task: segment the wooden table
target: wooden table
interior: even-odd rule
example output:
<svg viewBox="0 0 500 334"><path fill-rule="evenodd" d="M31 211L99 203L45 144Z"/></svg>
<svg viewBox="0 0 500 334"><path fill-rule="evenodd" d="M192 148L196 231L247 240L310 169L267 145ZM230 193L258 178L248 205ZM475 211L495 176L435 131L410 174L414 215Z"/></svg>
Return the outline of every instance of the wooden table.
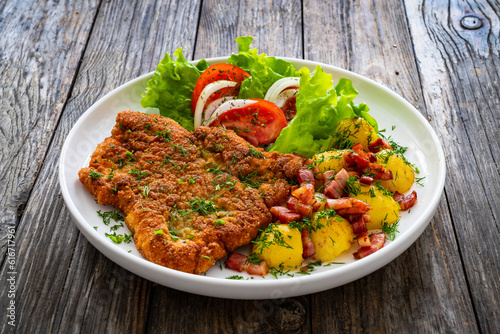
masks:
<svg viewBox="0 0 500 334"><path fill-rule="evenodd" d="M0 121L0 218L1 277L0 300L2 316L1 332L38 333L122 333L127 332L218 333L222 332L295 333L371 332L433 333L437 332L500 333L500 199L500 177L498 167L500 159L500 3L496 1L398 1L394 0L288 1L164 1L145 0L29 1L5 0L0 3ZM341 287L306 296L276 300L244 301L203 297L160 286L131 273L102 256L78 231L61 197L57 165L64 139L78 118L100 97L127 81L153 70L164 54L182 46L189 60L226 55L237 50L234 38L248 34L255 38L253 46L270 55L292 57L327 63L359 73L390 88L412 103L430 122L443 143L447 166L446 188L435 217L417 242L390 264L368 276ZM15 301L15 328L8 324L9 309Z"/></svg>

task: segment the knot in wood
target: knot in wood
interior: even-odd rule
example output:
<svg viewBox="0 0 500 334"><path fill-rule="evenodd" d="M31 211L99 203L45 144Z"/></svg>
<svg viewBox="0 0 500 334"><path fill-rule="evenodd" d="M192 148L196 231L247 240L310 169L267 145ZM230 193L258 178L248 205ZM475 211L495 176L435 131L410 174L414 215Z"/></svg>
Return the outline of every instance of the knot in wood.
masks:
<svg viewBox="0 0 500 334"><path fill-rule="evenodd" d="M482 20L478 17L474 15L467 15L462 18L460 22L461 26L465 29L471 30L475 30L481 28L483 25Z"/></svg>

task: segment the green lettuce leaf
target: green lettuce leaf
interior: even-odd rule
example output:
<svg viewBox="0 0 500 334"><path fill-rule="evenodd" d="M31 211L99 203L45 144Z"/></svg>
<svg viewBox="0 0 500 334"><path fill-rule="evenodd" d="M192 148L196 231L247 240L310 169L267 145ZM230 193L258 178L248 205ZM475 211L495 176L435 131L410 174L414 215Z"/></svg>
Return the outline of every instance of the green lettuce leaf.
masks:
<svg viewBox="0 0 500 334"><path fill-rule="evenodd" d="M181 47L172 54L177 58L170 57L169 53L167 53L156 69L152 78L148 81L146 91L141 100L141 106L158 108L161 115L172 118L188 130L193 131L194 127L194 118L191 109L191 98L194 87L202 71L208 67L206 61L202 60L196 66L187 61L183 55Z"/></svg>
<svg viewBox="0 0 500 334"><path fill-rule="evenodd" d="M243 81L240 90L238 98L242 99L253 98L258 98L263 99L268 89L278 80L285 77L300 77L302 70L297 71L293 65L288 61L267 56L265 53L259 55L257 49L250 49L250 45L253 39L252 37L247 36L235 38L240 50L237 54L232 54L229 60L230 63L243 69L248 72L251 76Z"/></svg>
<svg viewBox="0 0 500 334"><path fill-rule="evenodd" d="M363 117L372 124L374 120L370 115L367 120L368 107L364 104L354 105L352 101L358 94L350 80L341 78L334 89L331 75L324 72L319 65L311 75L305 68L300 83L300 89L296 99L297 113L295 117L283 131L269 150L284 153L297 153L309 157L329 149L333 134L339 121L345 118Z"/></svg>

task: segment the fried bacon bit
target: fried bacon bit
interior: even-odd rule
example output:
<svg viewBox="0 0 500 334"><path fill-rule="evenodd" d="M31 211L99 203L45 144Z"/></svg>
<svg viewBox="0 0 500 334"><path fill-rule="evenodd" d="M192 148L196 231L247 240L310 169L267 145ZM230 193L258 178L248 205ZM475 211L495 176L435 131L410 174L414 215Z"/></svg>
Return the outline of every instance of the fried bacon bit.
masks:
<svg viewBox="0 0 500 334"><path fill-rule="evenodd" d="M408 210L416 204L417 200L417 195L416 191L411 191L413 192L408 195L404 196L404 195L398 192L395 192L393 196L395 201L399 203L402 212Z"/></svg>
<svg viewBox="0 0 500 334"><path fill-rule="evenodd" d="M340 200L346 200L341 202L339 201L335 202L327 200L327 207L335 209L337 213L341 216L345 218L350 215L360 215L360 216L364 215L367 211L371 210L371 206L365 202L354 198L344 198ZM337 204L337 208L335 207Z"/></svg>
<svg viewBox="0 0 500 334"><path fill-rule="evenodd" d="M310 232L306 229L304 227L301 232L302 243L303 247L303 258L305 259L315 254L315 247L310 236Z"/></svg>
<svg viewBox="0 0 500 334"><path fill-rule="evenodd" d="M383 247L385 243L386 238L385 233L376 233L369 236L369 240L371 244L370 246L362 247L355 253L353 254L356 259L360 259L365 257L377 251Z"/></svg>
<svg viewBox="0 0 500 334"><path fill-rule="evenodd" d="M377 140L367 146L370 152L377 153L382 150L385 149L393 150L393 149L389 143L383 139L382 138L378 138Z"/></svg>
<svg viewBox="0 0 500 334"><path fill-rule="evenodd" d="M275 206L270 209L270 210L273 215L274 216L279 219L280 223L284 224L288 224L293 221L299 220L301 217L301 215L285 207L281 206Z"/></svg>
<svg viewBox="0 0 500 334"><path fill-rule="evenodd" d="M315 190L313 184L307 183L292 192L292 196L296 197L297 198L303 203L310 205L314 203L314 192Z"/></svg>
<svg viewBox="0 0 500 334"><path fill-rule="evenodd" d="M345 159L350 168L353 168L357 173L367 175L373 179L378 180L392 180L393 178L392 172L388 170L381 165L376 163L377 159L375 155L369 152L365 152L360 144L357 144L352 147L353 152L349 152L345 157ZM367 184L372 184L370 183L364 183L370 180L365 178L362 183Z"/></svg>
<svg viewBox="0 0 500 334"><path fill-rule="evenodd" d="M349 173L345 169L341 169L338 173L333 176L333 172L329 171L324 173L325 183L325 187L323 192L327 197L332 198L340 198L344 194L344 190L347 184L347 181L349 177Z"/></svg>
<svg viewBox="0 0 500 334"><path fill-rule="evenodd" d="M315 180L314 177L314 172L307 168L303 167L298 170L298 179L301 186L308 184L314 185Z"/></svg>
<svg viewBox="0 0 500 334"><path fill-rule="evenodd" d="M234 252L229 254L225 264L226 268L240 272L246 271L248 274L253 275L265 276L269 271L269 267L266 262L267 261L262 260L259 264L255 264L248 261L248 257L238 252Z"/></svg>
<svg viewBox="0 0 500 334"><path fill-rule="evenodd" d="M367 232L365 232L358 236L357 236L356 240L359 246L362 247L367 247L371 246L371 242Z"/></svg>
<svg viewBox="0 0 500 334"><path fill-rule="evenodd" d="M361 218L356 220L351 223L353 228L353 233L356 235L361 235L367 232L367 230L366 221L364 217L367 216L371 218L369 215L363 215Z"/></svg>
<svg viewBox="0 0 500 334"><path fill-rule="evenodd" d="M362 175L360 178L359 182L366 185L371 185L373 183L374 179L371 177L366 175Z"/></svg>

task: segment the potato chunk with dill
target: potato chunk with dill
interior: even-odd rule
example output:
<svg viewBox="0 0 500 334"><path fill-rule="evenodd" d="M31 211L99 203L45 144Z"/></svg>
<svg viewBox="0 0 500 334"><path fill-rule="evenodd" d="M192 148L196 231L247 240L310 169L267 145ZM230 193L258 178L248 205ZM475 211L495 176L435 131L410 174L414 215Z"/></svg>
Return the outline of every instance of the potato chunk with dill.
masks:
<svg viewBox="0 0 500 334"><path fill-rule="evenodd" d="M383 150L376 154L377 158L377 163L384 165L387 169L391 171L393 176L393 180L380 181L380 185L392 192L398 192L403 194L409 190L413 184L415 180L415 175L414 171L410 165L400 156L391 150Z"/></svg>
<svg viewBox="0 0 500 334"><path fill-rule="evenodd" d="M333 260L342 253L350 248L353 242L354 236L352 225L345 219L339 216L323 217L317 214L314 220L314 229L310 235L316 251L314 259L323 262L327 262Z"/></svg>
<svg viewBox="0 0 500 334"><path fill-rule="evenodd" d="M254 242L253 252L258 257L266 261L269 267L278 268L290 269L298 267L303 261L302 255L303 251L301 232L296 228L291 228L285 224L270 224L259 236Z"/></svg>
<svg viewBox="0 0 500 334"><path fill-rule="evenodd" d="M336 128L336 135L332 144L332 147L341 149L346 148L351 148L355 144L359 143L363 146L363 150L369 151L368 145L379 138L374 128L367 122L362 118L358 117L356 118L348 118L341 120L338 124Z"/></svg>
<svg viewBox="0 0 500 334"><path fill-rule="evenodd" d="M391 225L399 219L399 205L393 198L391 193L381 187L374 185L369 186L360 184L357 184L350 187L350 196L365 202L371 205L372 209L366 212L371 216L371 221L367 222L366 225L368 230L381 229L384 223Z"/></svg>
<svg viewBox="0 0 500 334"><path fill-rule="evenodd" d="M339 172L342 168L346 168L347 164L345 160L345 157L348 151L346 150L332 150L334 151L329 151L321 153L316 155L312 158L315 165L318 166L320 172L330 171Z"/></svg>

